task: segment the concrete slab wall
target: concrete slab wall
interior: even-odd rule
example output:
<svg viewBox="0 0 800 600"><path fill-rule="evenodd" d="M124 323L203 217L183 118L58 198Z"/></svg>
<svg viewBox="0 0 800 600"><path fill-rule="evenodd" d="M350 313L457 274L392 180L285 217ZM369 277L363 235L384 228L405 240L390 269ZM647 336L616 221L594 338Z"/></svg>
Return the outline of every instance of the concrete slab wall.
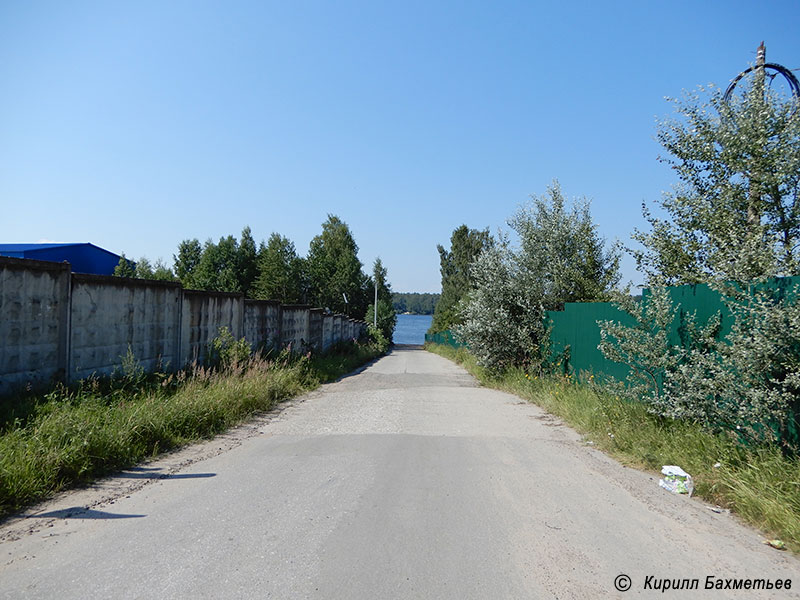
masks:
<svg viewBox="0 0 800 600"><path fill-rule="evenodd" d="M179 334L182 288L176 283L94 275L73 274L72 281L70 359L69 381L93 375L110 375L120 366L129 349L145 371L173 369L181 367Z"/></svg>
<svg viewBox="0 0 800 600"><path fill-rule="evenodd" d="M337 314L333 316L332 337L332 344L336 344L342 340L342 323L344 318L343 315Z"/></svg>
<svg viewBox="0 0 800 600"><path fill-rule="evenodd" d="M310 306L304 305L282 305L281 348L291 347L291 352L305 352L310 340L309 335L309 326Z"/></svg>
<svg viewBox="0 0 800 600"><path fill-rule="evenodd" d="M280 337L282 320L281 305L276 301L253 300L247 299L245 303L244 328L244 336L253 349L266 351L280 348Z"/></svg>
<svg viewBox="0 0 800 600"><path fill-rule="evenodd" d="M119 369L129 349L138 363L146 370L174 370L205 359L209 344L225 326L236 339L245 338L253 349L291 347L294 352L325 351L337 342L359 336L363 323L304 305L282 305L273 301L247 300L240 294L186 290L179 283L71 273L69 264L0 257L0 396L27 386L44 386L56 381L72 382L92 375L110 375Z"/></svg>
<svg viewBox="0 0 800 600"><path fill-rule="evenodd" d="M53 380L63 380L67 370L69 305L71 276L68 264L0 257L0 394L5 394L29 384L36 387L48 384Z"/></svg>
<svg viewBox="0 0 800 600"><path fill-rule="evenodd" d="M362 339L366 334L367 326L366 322L357 320L353 322L353 329L352 333L354 339L358 340Z"/></svg>
<svg viewBox="0 0 800 600"><path fill-rule="evenodd" d="M244 336L244 298L242 294L188 290L184 290L181 326L181 341L182 365L205 360L207 348L210 342L219 335L219 329L226 326L236 340Z"/></svg>
<svg viewBox="0 0 800 600"><path fill-rule="evenodd" d="M333 315L328 313L323 314L322 327L322 352L326 351L333 344Z"/></svg>
<svg viewBox="0 0 800 600"><path fill-rule="evenodd" d="M322 351L322 338L323 316L323 309L313 308L309 310L309 327L308 338L310 346L317 352Z"/></svg>
<svg viewBox="0 0 800 600"><path fill-rule="evenodd" d="M353 340L354 323L352 320L348 319L343 322L343 334L342 336L344 340L349 341Z"/></svg>

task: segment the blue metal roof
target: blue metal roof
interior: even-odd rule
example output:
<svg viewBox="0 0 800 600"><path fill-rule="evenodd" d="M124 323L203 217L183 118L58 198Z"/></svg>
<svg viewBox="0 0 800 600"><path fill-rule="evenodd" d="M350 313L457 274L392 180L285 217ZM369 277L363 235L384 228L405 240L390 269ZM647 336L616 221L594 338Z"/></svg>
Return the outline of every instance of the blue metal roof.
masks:
<svg viewBox="0 0 800 600"><path fill-rule="evenodd" d="M23 252L33 250L61 247L87 245L94 246L89 243L40 243L34 244L12 243L10 244L0 244L0 254L6 251L13 252Z"/></svg>
<svg viewBox="0 0 800 600"><path fill-rule="evenodd" d="M58 262L70 262L72 272L106 275L112 275L116 266L119 262L120 256L90 243L41 243L39 244L0 244L0 255L22 258Z"/></svg>

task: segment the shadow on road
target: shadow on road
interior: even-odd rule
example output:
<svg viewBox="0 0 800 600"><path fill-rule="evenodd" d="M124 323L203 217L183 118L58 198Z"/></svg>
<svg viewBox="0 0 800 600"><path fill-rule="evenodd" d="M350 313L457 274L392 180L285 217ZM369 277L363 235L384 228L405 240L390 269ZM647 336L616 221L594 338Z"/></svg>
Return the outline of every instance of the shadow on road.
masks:
<svg viewBox="0 0 800 600"><path fill-rule="evenodd" d="M157 468L136 467L115 474L110 477L115 478L138 479L155 479L159 480L182 479L205 478L215 477L216 473L177 474L163 473Z"/></svg>
<svg viewBox="0 0 800 600"><path fill-rule="evenodd" d="M69 508L31 515L25 517L30 519L37 518L52 518L75 519L113 519L136 518L141 518L147 516L140 514L128 514L112 513L81 507L71 507Z"/></svg>

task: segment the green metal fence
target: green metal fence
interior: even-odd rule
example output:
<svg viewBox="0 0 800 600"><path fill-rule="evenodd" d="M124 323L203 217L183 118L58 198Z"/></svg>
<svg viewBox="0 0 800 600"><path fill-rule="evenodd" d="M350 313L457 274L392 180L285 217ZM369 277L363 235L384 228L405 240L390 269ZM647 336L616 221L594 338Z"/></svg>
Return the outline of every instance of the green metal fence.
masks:
<svg viewBox="0 0 800 600"><path fill-rule="evenodd" d="M576 374L590 373L596 376L611 376L621 380L628 376L629 369L626 365L614 362L606 358L598 348L601 338L597 321L608 320L616 321L626 325L633 325L636 321L629 315L621 311L611 303L604 302L594 303L567 303L563 311L547 311L550 328L550 340L552 354L560 355L563 361L564 371Z"/></svg>
<svg viewBox="0 0 800 600"><path fill-rule="evenodd" d="M432 334L426 333L425 336L425 343L429 342L446 345L456 348L461 347L465 345L457 341L450 330L446 330L442 332Z"/></svg>
<svg viewBox="0 0 800 600"><path fill-rule="evenodd" d="M627 366L607 359L598 348L601 339L598 321L615 321L632 326L635 322L631 316L607 302L590 302L586 303L567 303L562 311L548 311L546 315L551 329L550 340L553 353L563 357L565 370L574 374L591 373L597 377L608 376L624 381L630 371ZM668 288L674 306L678 306L676 317L670 325L669 340L672 345L686 345L685 335L687 318L694 313L697 324L702 324L717 313L721 315L720 338L726 336L730 331L732 323L730 312L719 293L704 284L676 286ZM776 291L778 296L795 293L800 287L800 277L785 277L771 280L759 287ZM458 347L462 346L448 330L437 334L426 334L426 341ZM642 302L648 302L649 290L644 289Z"/></svg>

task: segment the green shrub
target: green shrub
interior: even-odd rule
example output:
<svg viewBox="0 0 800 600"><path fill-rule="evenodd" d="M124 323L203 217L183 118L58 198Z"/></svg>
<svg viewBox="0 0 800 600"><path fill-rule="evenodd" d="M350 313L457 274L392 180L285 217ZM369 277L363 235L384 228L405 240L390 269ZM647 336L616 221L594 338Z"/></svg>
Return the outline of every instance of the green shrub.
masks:
<svg viewBox="0 0 800 600"><path fill-rule="evenodd" d="M142 378L138 367L126 370L130 379L103 380L89 379L69 388L60 385L45 395L20 397L0 430L0 517L78 483L84 483L117 469L128 467L159 453L220 432L259 412L268 410L281 401L341 376L382 353L374 344L343 344L333 352L318 356L295 356L285 351L270 360L251 356L243 340L235 341L228 331L223 331L212 344L218 358L218 368L200 367L170 375L158 374ZM128 365L136 365L135 360L129 352ZM130 384L138 380L138 388Z"/></svg>
<svg viewBox="0 0 800 600"><path fill-rule="evenodd" d="M207 358L207 365L224 370L239 366L245 366L251 358L252 350L249 344L244 337L237 341L227 327L220 327L218 334L209 344Z"/></svg>
<svg viewBox="0 0 800 600"><path fill-rule="evenodd" d="M368 336L369 342L375 347L377 351L383 354L388 351L390 341L389 341L380 327L376 328L369 324L368 329Z"/></svg>
<svg viewBox="0 0 800 600"><path fill-rule="evenodd" d="M728 431L744 443L780 443L788 450L796 452L800 446L798 417L800 413L800 306L793 299L794 294L784 295L768 290L751 290L747 293L739 293L732 289L721 289L733 322L730 334L719 340L720 320L719 314L701 326L692 315L686 315L683 346L670 343L667 332L680 307L673 304L665 287L653 287L649 296L640 307L624 306L637 322L631 327L608 321L600 323L602 340L600 349L610 359L632 367L627 386L615 385L614 392L637 402L644 402L654 414L701 424L713 432Z"/></svg>

